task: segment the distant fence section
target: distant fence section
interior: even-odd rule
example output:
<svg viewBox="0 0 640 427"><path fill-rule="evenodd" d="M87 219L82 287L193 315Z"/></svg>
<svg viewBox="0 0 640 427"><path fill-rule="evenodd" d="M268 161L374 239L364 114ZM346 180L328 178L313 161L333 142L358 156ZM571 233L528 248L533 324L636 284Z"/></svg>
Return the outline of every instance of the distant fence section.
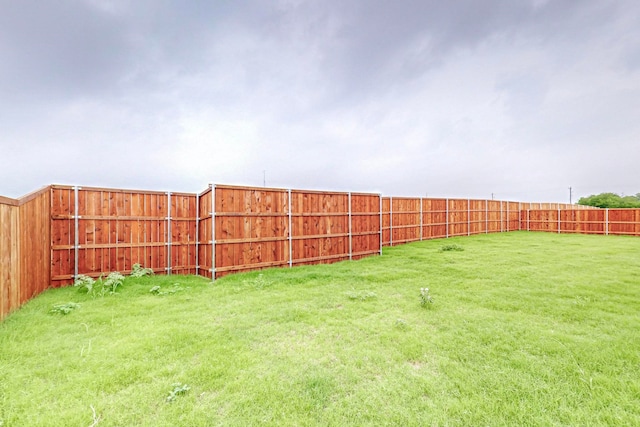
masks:
<svg viewBox="0 0 640 427"><path fill-rule="evenodd" d="M49 287L70 285L79 274L99 277L115 270L127 275L136 263L152 269L158 274L195 274L211 278L217 278L234 272L351 260L381 253L383 247L436 238L522 230L572 233L640 235L640 209L577 209L574 205L464 199L385 197L379 194L317 191L212 185L200 194L145 191L51 185L18 200L0 197L0 318Z"/></svg>
<svg viewBox="0 0 640 427"><path fill-rule="evenodd" d="M565 210L559 208L555 209L528 209L520 212L522 229L530 231L539 231L563 233L575 233L609 235L623 235L640 236L640 209L584 209Z"/></svg>
<svg viewBox="0 0 640 427"><path fill-rule="evenodd" d="M488 200L416 198L398 197L384 197L383 201L382 224L383 246L391 246L421 240L487 233L521 230L520 215L521 203L515 202Z"/></svg>

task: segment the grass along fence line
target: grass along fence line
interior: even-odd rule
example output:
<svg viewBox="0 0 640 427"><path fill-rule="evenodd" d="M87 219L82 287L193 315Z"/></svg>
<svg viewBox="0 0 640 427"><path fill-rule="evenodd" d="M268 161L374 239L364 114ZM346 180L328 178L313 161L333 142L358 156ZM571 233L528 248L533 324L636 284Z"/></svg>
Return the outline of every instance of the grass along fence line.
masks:
<svg viewBox="0 0 640 427"><path fill-rule="evenodd" d="M334 264L262 271L227 276L215 282L196 276L159 276L128 279L116 294L93 298L75 288L49 289L0 324L0 425L198 426L225 425L640 425L640 386L637 380L640 334L639 302L640 240L629 237L517 232L425 241L384 249L384 256ZM81 306L67 315L49 313L54 306L72 302ZM429 287L434 304L421 305L420 289Z"/></svg>

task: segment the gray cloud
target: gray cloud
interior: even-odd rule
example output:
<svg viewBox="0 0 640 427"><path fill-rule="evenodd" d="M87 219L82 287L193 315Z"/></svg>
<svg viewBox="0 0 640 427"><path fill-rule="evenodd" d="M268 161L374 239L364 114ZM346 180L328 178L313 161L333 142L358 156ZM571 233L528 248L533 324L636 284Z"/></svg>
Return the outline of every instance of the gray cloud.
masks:
<svg viewBox="0 0 640 427"><path fill-rule="evenodd" d="M84 0L53 2L0 2L0 195L17 196L49 182L198 192L209 182L261 185L265 170L268 186L382 192L386 194L462 197L500 197L527 200L565 200L570 185L579 193L614 191L636 194L638 177L631 159L639 157L640 70L638 59L640 6L630 0L552 1L381 1L319 2L302 0L211 2Z"/></svg>

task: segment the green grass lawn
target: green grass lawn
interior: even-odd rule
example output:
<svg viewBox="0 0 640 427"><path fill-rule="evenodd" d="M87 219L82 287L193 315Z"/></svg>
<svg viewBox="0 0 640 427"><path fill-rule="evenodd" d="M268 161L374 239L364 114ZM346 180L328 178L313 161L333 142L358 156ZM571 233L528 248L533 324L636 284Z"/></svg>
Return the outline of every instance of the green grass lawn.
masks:
<svg viewBox="0 0 640 427"><path fill-rule="evenodd" d="M640 238L517 232L428 241L385 249L383 256L331 265L272 270L231 276L212 282L198 277L162 276L128 279L117 294L93 298L74 288L49 290L0 323L0 426L65 426L372 425L503 426L526 425L640 425ZM77 302L81 306L66 315L48 313L55 304ZM434 303L421 306L420 289L428 286ZM156 285L165 295L154 295L148 291ZM445 245L457 245L465 250L442 250Z"/></svg>

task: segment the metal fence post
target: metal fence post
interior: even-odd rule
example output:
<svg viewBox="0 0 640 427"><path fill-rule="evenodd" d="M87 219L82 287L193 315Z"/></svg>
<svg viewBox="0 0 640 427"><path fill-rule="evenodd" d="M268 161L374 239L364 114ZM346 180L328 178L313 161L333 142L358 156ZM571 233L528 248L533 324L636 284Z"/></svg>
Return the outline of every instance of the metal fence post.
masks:
<svg viewBox="0 0 640 427"><path fill-rule="evenodd" d="M292 193L291 189L288 189L288 237L287 235L289 246L289 268L292 268L292 208L291 193Z"/></svg>
<svg viewBox="0 0 640 427"><path fill-rule="evenodd" d="M562 233L561 232L561 217L560 219L561 214L561 210L562 209L558 208L558 234Z"/></svg>
<svg viewBox="0 0 640 427"><path fill-rule="evenodd" d="M78 280L79 270L78 266L79 262L79 193L79 186L74 186L74 248L74 280Z"/></svg>
<svg viewBox="0 0 640 427"><path fill-rule="evenodd" d="M420 241L424 240L423 239L423 200L421 196L420 199Z"/></svg>
<svg viewBox="0 0 640 427"><path fill-rule="evenodd" d="M380 228L379 226L380 232L380 237L379 241L380 245L380 255L382 255L383 249L383 198L382 193L379 193L379 208Z"/></svg>
<svg viewBox="0 0 640 427"><path fill-rule="evenodd" d="M488 201L489 200L485 199L485 234L488 234Z"/></svg>
<svg viewBox="0 0 640 427"><path fill-rule="evenodd" d="M509 232L510 230L510 218L509 203L510 202L506 201L506 231Z"/></svg>
<svg viewBox="0 0 640 427"><path fill-rule="evenodd" d="M167 258L166 262L167 268L166 266L167 275L171 275L171 255L172 235L171 212L171 192L167 192L167 218L166 216L167 223L167 244L166 242L167 249Z"/></svg>
<svg viewBox="0 0 640 427"><path fill-rule="evenodd" d="M216 242L215 235L216 237L215 228L215 215L216 209L215 204L216 202L215 185L211 185L211 198L212 196L211 205L211 210L210 214L211 218L211 237L212 251L211 249L212 265L211 269L212 275L212 281L215 281L216 277Z"/></svg>
<svg viewBox="0 0 640 427"><path fill-rule="evenodd" d="M391 196L390 195L389 202L390 207L389 212L389 220L390 224L389 228L390 236L390 245L392 248L393 244L393 197Z"/></svg>
<svg viewBox="0 0 640 427"><path fill-rule="evenodd" d="M605 213L605 229L606 231L605 233L608 237L609 233L609 208L606 208Z"/></svg>
<svg viewBox="0 0 640 427"><path fill-rule="evenodd" d="M199 207L199 202L200 198L199 194L196 194L196 213L195 236L195 274L198 275L200 270L199 265L199 226L200 222Z"/></svg>
<svg viewBox="0 0 640 427"><path fill-rule="evenodd" d="M449 200L448 198L444 199L446 200L446 224L445 222L446 228L446 238L450 237L449 236Z"/></svg>
<svg viewBox="0 0 640 427"><path fill-rule="evenodd" d="M348 233L349 231L349 260L352 260L352 208L351 204L352 204L351 192L349 192L348 195L348 201L349 205L348 214L349 225L348 223L349 228Z"/></svg>
<svg viewBox="0 0 640 427"><path fill-rule="evenodd" d="M470 236L470 223L471 225L470 218L470 199L467 199L467 235Z"/></svg>

